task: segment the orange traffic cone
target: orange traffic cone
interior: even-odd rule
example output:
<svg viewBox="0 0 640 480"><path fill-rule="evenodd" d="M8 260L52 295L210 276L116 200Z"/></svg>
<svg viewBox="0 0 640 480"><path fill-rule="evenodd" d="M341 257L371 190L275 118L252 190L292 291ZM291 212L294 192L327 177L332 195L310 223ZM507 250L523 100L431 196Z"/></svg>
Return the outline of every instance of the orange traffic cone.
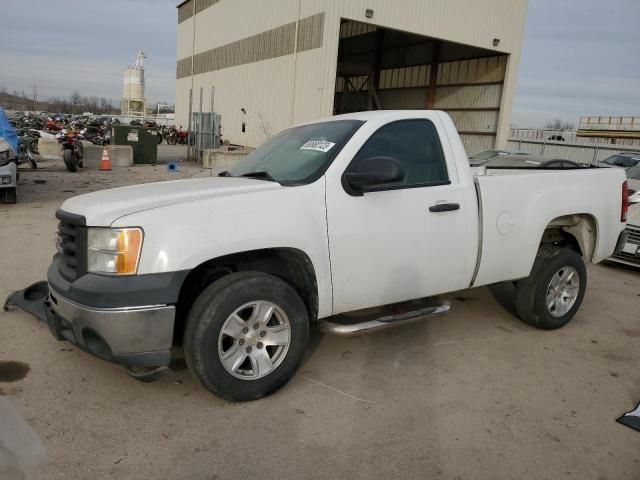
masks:
<svg viewBox="0 0 640 480"><path fill-rule="evenodd" d="M102 171L111 171L111 164L110 160L106 146L103 149L103 151L99 170Z"/></svg>

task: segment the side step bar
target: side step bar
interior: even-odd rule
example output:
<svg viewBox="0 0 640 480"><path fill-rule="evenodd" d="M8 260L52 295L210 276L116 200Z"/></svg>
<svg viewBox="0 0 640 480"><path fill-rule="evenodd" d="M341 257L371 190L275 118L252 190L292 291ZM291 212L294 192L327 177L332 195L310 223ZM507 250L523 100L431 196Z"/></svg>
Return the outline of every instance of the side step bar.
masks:
<svg viewBox="0 0 640 480"><path fill-rule="evenodd" d="M342 336L356 336L361 334L375 332L410 323L446 314L450 311L451 306L448 301L437 298L431 298L422 300L409 302L402 304L383 307L376 309L374 313L360 315L354 314L343 314L318 320L317 326L321 332Z"/></svg>

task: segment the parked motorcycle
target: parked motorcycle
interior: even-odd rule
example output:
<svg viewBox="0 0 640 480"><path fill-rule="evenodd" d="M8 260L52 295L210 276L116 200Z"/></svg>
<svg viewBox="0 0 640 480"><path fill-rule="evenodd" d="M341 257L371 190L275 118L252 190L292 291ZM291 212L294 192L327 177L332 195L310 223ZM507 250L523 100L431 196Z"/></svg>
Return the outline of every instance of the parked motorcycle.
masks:
<svg viewBox="0 0 640 480"><path fill-rule="evenodd" d="M68 171L72 172L76 172L78 168L84 168L83 159L83 146L80 138L73 130L68 131L59 133L56 137L63 151L63 160Z"/></svg>
<svg viewBox="0 0 640 480"><path fill-rule="evenodd" d="M188 140L188 132L184 130L181 125L177 130L175 127L170 127L165 137L168 145L172 145L181 144L186 144Z"/></svg>

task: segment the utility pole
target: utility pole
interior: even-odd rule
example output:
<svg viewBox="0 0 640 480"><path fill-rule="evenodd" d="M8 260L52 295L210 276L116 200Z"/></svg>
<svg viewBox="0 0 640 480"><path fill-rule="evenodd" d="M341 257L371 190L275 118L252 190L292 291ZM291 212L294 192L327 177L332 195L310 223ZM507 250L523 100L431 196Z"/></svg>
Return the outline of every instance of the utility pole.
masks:
<svg viewBox="0 0 640 480"><path fill-rule="evenodd" d="M33 84L32 86L33 96L33 110L36 111L37 111L37 93L38 95L37 85Z"/></svg>

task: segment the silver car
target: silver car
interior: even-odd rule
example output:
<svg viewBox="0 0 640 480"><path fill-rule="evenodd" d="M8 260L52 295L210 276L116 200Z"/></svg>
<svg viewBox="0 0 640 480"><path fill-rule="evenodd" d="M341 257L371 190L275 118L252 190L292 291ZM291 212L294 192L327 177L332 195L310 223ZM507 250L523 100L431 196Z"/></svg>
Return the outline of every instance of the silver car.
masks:
<svg viewBox="0 0 640 480"><path fill-rule="evenodd" d="M511 151L505 150L494 149L481 152L469 157L470 165L474 167L480 166L491 160L498 158L499 157L508 156L531 155L527 152L519 151Z"/></svg>
<svg viewBox="0 0 640 480"><path fill-rule="evenodd" d="M610 260L621 263L638 267L640 267L640 203L635 203L637 204L630 205L627 218L627 226L625 230L627 234L626 243L620 251L610 258Z"/></svg>
<svg viewBox="0 0 640 480"><path fill-rule="evenodd" d="M628 179L629 195L629 203L632 204L640 203L640 164L635 166L627 169L626 174Z"/></svg>
<svg viewBox="0 0 640 480"><path fill-rule="evenodd" d="M0 203L16 203L17 195L17 163L12 158L11 151L5 142L0 141Z"/></svg>

